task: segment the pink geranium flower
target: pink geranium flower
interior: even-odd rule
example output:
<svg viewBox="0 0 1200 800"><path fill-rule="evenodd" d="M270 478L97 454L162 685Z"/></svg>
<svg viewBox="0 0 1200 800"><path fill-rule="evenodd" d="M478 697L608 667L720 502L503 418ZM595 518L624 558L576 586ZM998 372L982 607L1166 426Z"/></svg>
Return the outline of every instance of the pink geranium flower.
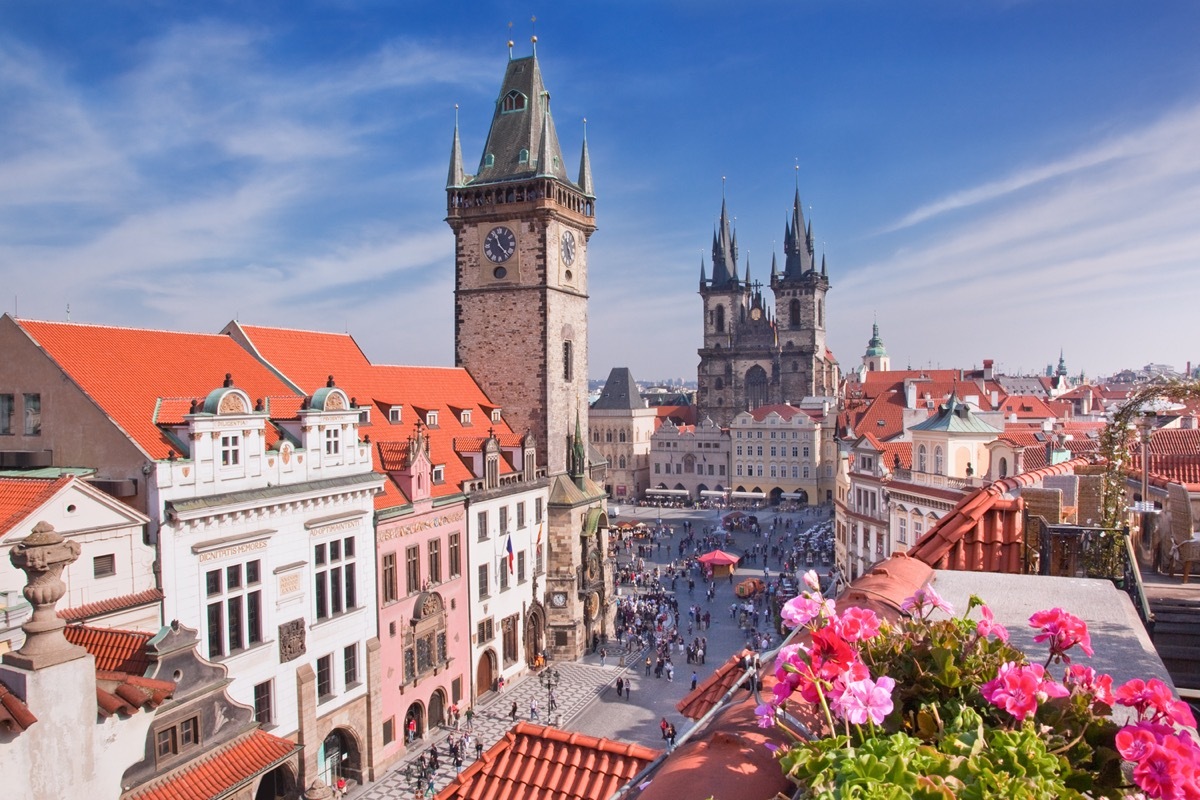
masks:
<svg viewBox="0 0 1200 800"><path fill-rule="evenodd" d="M806 625L822 616L831 617L835 612L835 606L832 600L823 600L802 595L788 601L781 610L781 617L786 624L793 628Z"/></svg>
<svg viewBox="0 0 1200 800"><path fill-rule="evenodd" d="M880 620L873 610L854 607L845 610L835 622L838 630L846 641L851 643L873 638L879 634L880 628Z"/></svg>
<svg viewBox="0 0 1200 800"><path fill-rule="evenodd" d="M954 608L942 599L935 589L931 586L926 586L917 590L913 595L902 602L900 609L911 615L924 618L934 609L940 609L949 615L954 615Z"/></svg>
<svg viewBox="0 0 1200 800"><path fill-rule="evenodd" d="M853 724L865 724L868 719L877 724L881 724L894 707L892 695L895 683L892 678L884 676L875 681L864 679L848 683L840 694L834 698L833 705L839 716Z"/></svg>
<svg viewBox="0 0 1200 800"><path fill-rule="evenodd" d="M1067 689L1054 681L1046 679L1044 668L1040 665L1018 665L1013 662L1008 662L1001 666L997 678L984 684L980 689L981 693L987 701L1008 712L1020 721L1035 713L1039 704L1051 697L1062 697L1068 694Z"/></svg>
<svg viewBox="0 0 1200 800"><path fill-rule="evenodd" d="M1068 687L1085 695L1090 695L1094 703L1109 707L1114 705L1115 700L1112 688L1112 676L1105 674L1097 673L1093 668L1078 664L1070 664L1067 669L1065 675L1065 682Z"/></svg>
<svg viewBox="0 0 1200 800"><path fill-rule="evenodd" d="M814 592L820 592L820 580L818 575L815 571L810 569L803 574L803 582L808 588Z"/></svg>
<svg viewBox="0 0 1200 800"><path fill-rule="evenodd" d="M1075 645L1079 645L1080 649L1090 657L1094 654L1086 624L1079 618L1060 608L1053 608L1035 613L1029 620L1031 626L1042 630L1035 638L1035 642L1049 641L1051 650L1051 658L1057 658L1069 663L1071 658L1065 653Z"/></svg>
<svg viewBox="0 0 1200 800"><path fill-rule="evenodd" d="M984 618L977 623L977 633L982 639L994 634L1001 642L1008 642L1009 636L1007 629L994 621L994 614L988 606L982 604L981 613Z"/></svg>

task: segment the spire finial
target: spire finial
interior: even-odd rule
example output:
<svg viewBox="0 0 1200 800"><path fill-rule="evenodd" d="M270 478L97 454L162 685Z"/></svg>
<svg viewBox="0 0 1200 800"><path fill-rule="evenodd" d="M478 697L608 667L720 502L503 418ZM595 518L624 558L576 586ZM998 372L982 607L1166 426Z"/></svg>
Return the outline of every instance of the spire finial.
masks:
<svg viewBox="0 0 1200 800"><path fill-rule="evenodd" d="M726 190L726 177L722 175L721 179L722 183L722 199L724 203L726 195L725 188Z"/></svg>
<svg viewBox="0 0 1200 800"><path fill-rule="evenodd" d="M513 52L514 42L512 36L512 32L513 24L511 21L508 23L509 35L507 43L509 54L510 62L513 57Z"/></svg>
<svg viewBox="0 0 1200 800"><path fill-rule="evenodd" d="M795 160L795 168L794 166L795 174L795 182L796 190L798 193L799 181L799 161L798 156Z"/></svg>
<svg viewBox="0 0 1200 800"><path fill-rule="evenodd" d="M536 33L536 16L532 16L531 19L532 32L531 39L532 46L533 51L533 55L536 56L536 46L538 39Z"/></svg>

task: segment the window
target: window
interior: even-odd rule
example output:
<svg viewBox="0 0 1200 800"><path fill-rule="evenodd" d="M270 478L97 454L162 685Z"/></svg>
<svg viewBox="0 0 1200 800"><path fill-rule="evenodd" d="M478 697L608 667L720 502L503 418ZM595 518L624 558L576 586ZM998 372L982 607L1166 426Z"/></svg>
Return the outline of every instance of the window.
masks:
<svg viewBox="0 0 1200 800"><path fill-rule="evenodd" d="M107 554L94 557L93 562L93 570L95 578L109 577L115 575L115 554Z"/></svg>
<svg viewBox="0 0 1200 800"><path fill-rule="evenodd" d="M317 661L317 693L319 702L323 702L332 698L333 692L333 655L321 656Z"/></svg>
<svg viewBox="0 0 1200 800"><path fill-rule="evenodd" d="M808 446L804 446L802 452L803 458L808 459L810 458L810 449Z"/></svg>
<svg viewBox="0 0 1200 800"><path fill-rule="evenodd" d="M419 545L413 545L406 548L406 593L410 595L420 591L419 558Z"/></svg>
<svg viewBox="0 0 1200 800"><path fill-rule="evenodd" d="M907 544L907 519L901 516L898 521L898 541L902 544Z"/></svg>
<svg viewBox="0 0 1200 800"><path fill-rule="evenodd" d="M491 422L498 423L502 421L502 415L500 409L493 409L491 413Z"/></svg>
<svg viewBox="0 0 1200 800"><path fill-rule="evenodd" d="M502 557L502 563L497 570L498 574L499 588L501 592L507 591L509 587L509 570L507 558L507 555Z"/></svg>
<svg viewBox="0 0 1200 800"><path fill-rule="evenodd" d="M220 462L222 467L237 466L240 462L240 436L236 434L221 435L220 446Z"/></svg>
<svg viewBox="0 0 1200 800"><path fill-rule="evenodd" d="M763 454L763 446L759 445L758 447L757 445L757 456L762 458Z"/></svg>
<svg viewBox="0 0 1200 800"><path fill-rule="evenodd" d="M526 526L526 506L524 502L519 502L516 506L516 514L517 520L516 527L523 530Z"/></svg>
<svg viewBox="0 0 1200 800"><path fill-rule="evenodd" d="M944 460L942 446L936 446L934 450L934 473L938 475L944 474Z"/></svg>
<svg viewBox="0 0 1200 800"><path fill-rule="evenodd" d="M314 551L316 615L318 620L337 615L356 607L355 537L348 537L315 545Z"/></svg>
<svg viewBox="0 0 1200 800"><path fill-rule="evenodd" d="M913 520L913 532L914 542L920 541L919 540L923 531L923 523L919 520Z"/></svg>
<svg viewBox="0 0 1200 800"><path fill-rule="evenodd" d="M535 498L535 517L534 522L540 524L543 520L543 498Z"/></svg>
<svg viewBox="0 0 1200 800"><path fill-rule="evenodd" d="M381 581L383 601L385 604L395 602L398 598L398 585L397 562L395 553L388 553L383 555L383 568Z"/></svg>
<svg viewBox="0 0 1200 800"><path fill-rule="evenodd" d="M660 474L661 463L655 463L654 466L654 470L655 474Z"/></svg>
<svg viewBox="0 0 1200 800"><path fill-rule="evenodd" d="M507 506L504 506L499 509L499 530L501 537L509 533L509 510Z"/></svg>
<svg viewBox="0 0 1200 800"><path fill-rule="evenodd" d="M620 469L626 469L627 465L626 457L623 455L621 455L618 460Z"/></svg>
<svg viewBox="0 0 1200 800"><path fill-rule="evenodd" d="M738 456L742 456L743 454L743 449L741 445L736 446L736 455Z"/></svg>
<svg viewBox="0 0 1200 800"><path fill-rule="evenodd" d="M777 457L777 447L775 446L771 446L770 449L770 456L773 457ZM774 433L773 431L772 434Z"/></svg>
<svg viewBox="0 0 1200 800"><path fill-rule="evenodd" d="M391 744L395 739L395 717L391 717L384 721L382 730L383 732L383 744L386 745Z"/></svg>
<svg viewBox="0 0 1200 800"><path fill-rule="evenodd" d="M463 426L469 426L472 424L471 411L472 410L466 409L460 411L460 424Z"/></svg>
<svg viewBox="0 0 1200 800"><path fill-rule="evenodd" d="M927 472L927 453L925 444L918 445L917 456L917 468L919 472Z"/></svg>
<svg viewBox="0 0 1200 800"><path fill-rule="evenodd" d="M483 564L478 566L478 595L480 600L487 599L490 595L488 564Z"/></svg>
<svg viewBox="0 0 1200 800"><path fill-rule="evenodd" d="M426 425L429 427L434 428L438 427L438 411L435 410L431 410L426 413Z"/></svg>
<svg viewBox="0 0 1200 800"><path fill-rule="evenodd" d="M13 435L12 422L14 411L15 398L13 394L0 394L0 435Z"/></svg>
<svg viewBox="0 0 1200 800"><path fill-rule="evenodd" d="M344 677L344 686L351 687L358 683L358 656L357 643L344 647L343 657Z"/></svg>
<svg viewBox="0 0 1200 800"><path fill-rule="evenodd" d="M388 416L389 414L389 423L398 424L402 422L402 414L403 406L393 406L389 408Z"/></svg>
<svg viewBox="0 0 1200 800"><path fill-rule="evenodd" d="M562 346L563 356L563 380L568 382L573 380L573 343L570 341L564 341Z"/></svg>
<svg viewBox="0 0 1200 800"><path fill-rule="evenodd" d="M200 739L199 732L199 721L198 717L193 717L183 721L179 726L180 734L180 745L182 749L198 744Z"/></svg>
<svg viewBox="0 0 1200 800"><path fill-rule="evenodd" d="M340 452L340 429L336 427L329 427L325 429L325 455L338 455Z"/></svg>
<svg viewBox="0 0 1200 800"><path fill-rule="evenodd" d="M791 449L791 456L796 459L799 455L798 447L794 446Z"/></svg>
<svg viewBox="0 0 1200 800"><path fill-rule="evenodd" d="M432 468L431 477L432 482L436 484L442 483L444 480L444 465L437 465Z"/></svg>
<svg viewBox="0 0 1200 800"><path fill-rule="evenodd" d="M743 467L740 463L736 467L736 476L740 476L739 477L743 475Z"/></svg>
<svg viewBox="0 0 1200 800"><path fill-rule="evenodd" d="M494 620L490 617L479 622L477 626L477 642L481 643L489 641L494 638Z"/></svg>
<svg viewBox="0 0 1200 800"><path fill-rule="evenodd" d="M271 681L267 681L254 686L254 720L263 726L270 726L273 722L273 687Z"/></svg>
<svg viewBox="0 0 1200 800"><path fill-rule="evenodd" d="M437 538L428 542L428 566L429 580L435 584L440 583L442 579L441 550L441 542Z"/></svg>
<svg viewBox="0 0 1200 800"><path fill-rule="evenodd" d="M27 393L23 395L24 403L24 432L26 436L35 436L40 435L41 423L41 407L40 394L34 393Z"/></svg>
<svg viewBox="0 0 1200 800"><path fill-rule="evenodd" d="M999 477L1003 478L1007 477L1008 473L1008 465L1007 458L1001 457L999 463Z"/></svg>
<svg viewBox="0 0 1200 800"><path fill-rule="evenodd" d="M775 478L773 477L777 477L777 466L773 464L770 467L770 477Z"/></svg>
<svg viewBox="0 0 1200 800"><path fill-rule="evenodd" d="M623 429L618 432L618 439L619 443L626 443L626 433Z"/></svg>
<svg viewBox="0 0 1200 800"><path fill-rule="evenodd" d="M487 511L481 511L477 513L478 538L481 542L487 539L489 535L488 525L489 523Z"/></svg>
<svg viewBox="0 0 1200 800"><path fill-rule="evenodd" d="M448 539L448 562L449 576L453 578L461 575L461 535L458 533L452 533Z"/></svg>
<svg viewBox="0 0 1200 800"><path fill-rule="evenodd" d="M207 601L207 635L209 658L214 660L243 650L262 641L262 618L261 561L255 560L210 570L206 573L205 582Z"/></svg>
<svg viewBox="0 0 1200 800"><path fill-rule="evenodd" d="M157 731L156 736L156 754L159 759L179 753L177 729L174 726Z"/></svg>
<svg viewBox="0 0 1200 800"><path fill-rule="evenodd" d="M370 412L370 407L364 407L359 409L359 423L362 425L367 425L371 423Z"/></svg>
<svg viewBox="0 0 1200 800"><path fill-rule="evenodd" d="M517 579L519 583L525 582L526 576L526 555L525 550L517 553L516 559L517 563Z"/></svg>
<svg viewBox="0 0 1200 800"><path fill-rule="evenodd" d="M502 102L502 111L506 113L523 110L526 106L526 96L515 89L506 94Z"/></svg>

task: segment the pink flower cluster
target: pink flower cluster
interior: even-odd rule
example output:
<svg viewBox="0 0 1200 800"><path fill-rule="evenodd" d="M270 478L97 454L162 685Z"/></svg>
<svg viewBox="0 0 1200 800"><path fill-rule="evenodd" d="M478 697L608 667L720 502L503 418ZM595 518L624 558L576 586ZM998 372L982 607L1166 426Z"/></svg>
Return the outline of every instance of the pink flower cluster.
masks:
<svg viewBox="0 0 1200 800"><path fill-rule="evenodd" d="M1049 641L1050 647L1050 659L1069 663L1071 659L1066 653L1069 649L1078 644L1081 650L1090 657L1094 654L1086 624L1082 620L1060 608L1055 608L1037 612L1029 618L1030 625L1042 630L1033 640L1037 642Z"/></svg>
<svg viewBox="0 0 1200 800"><path fill-rule="evenodd" d="M1195 727L1195 719L1187 705L1174 697L1168 686L1156 679L1145 681L1134 679L1117 688L1113 694L1117 703L1133 708L1138 712L1138 722L1124 727L1116 736L1116 746L1122 757L1134 764L1133 777L1138 786L1150 797L1168 800L1200 800L1200 747L1189 730L1179 730L1175 726Z"/></svg>
<svg viewBox="0 0 1200 800"><path fill-rule="evenodd" d="M1036 712L1039 704L1052 697L1063 697L1069 694L1068 689L1060 684L1045 677L1045 669L1040 665L1018 665L1013 662L1006 662L1000 669L996 678L980 686L980 692L987 701L1013 715L1017 720L1022 721Z"/></svg>

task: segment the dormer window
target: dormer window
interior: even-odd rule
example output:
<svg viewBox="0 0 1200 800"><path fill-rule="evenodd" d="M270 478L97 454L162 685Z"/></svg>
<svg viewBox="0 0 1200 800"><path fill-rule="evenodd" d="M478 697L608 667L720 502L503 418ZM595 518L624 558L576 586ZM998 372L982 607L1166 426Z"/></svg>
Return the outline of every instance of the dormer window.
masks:
<svg viewBox="0 0 1200 800"><path fill-rule="evenodd" d="M370 424L371 420L370 407L364 407L359 409L359 417L360 415L359 424L363 425Z"/></svg>
<svg viewBox="0 0 1200 800"><path fill-rule="evenodd" d="M516 90L512 90L503 98L502 105L502 112L507 113L525 110L527 104L527 100L526 96Z"/></svg>
<svg viewBox="0 0 1200 800"><path fill-rule="evenodd" d="M460 412L460 424L464 426L471 426L471 410L465 409Z"/></svg>
<svg viewBox="0 0 1200 800"><path fill-rule="evenodd" d="M428 411L426 415L426 426L433 428L438 427L438 411Z"/></svg>
<svg viewBox="0 0 1200 800"><path fill-rule="evenodd" d="M240 462L240 436L236 434L222 435L220 441L220 461L222 467L237 466Z"/></svg>
<svg viewBox="0 0 1200 800"><path fill-rule="evenodd" d="M529 159L529 151L523 148L519 152L518 159L518 163L523 164L528 163Z"/></svg>
<svg viewBox="0 0 1200 800"><path fill-rule="evenodd" d="M494 423L498 423L502 421L501 413L501 409L493 409L491 413L491 421Z"/></svg>
<svg viewBox="0 0 1200 800"><path fill-rule="evenodd" d="M325 455L338 455L340 452L340 429L336 427L330 427L325 429Z"/></svg>
<svg viewBox="0 0 1200 800"><path fill-rule="evenodd" d="M393 424L398 424L402 422L402 406L391 406L388 413L389 422Z"/></svg>
<svg viewBox="0 0 1200 800"><path fill-rule="evenodd" d="M431 481L435 484L441 484L444 480L444 465L437 465L432 467L431 476Z"/></svg>
<svg viewBox="0 0 1200 800"><path fill-rule="evenodd" d="M495 159L493 154L489 153L485 155L485 167L490 167L494 166Z"/></svg>

